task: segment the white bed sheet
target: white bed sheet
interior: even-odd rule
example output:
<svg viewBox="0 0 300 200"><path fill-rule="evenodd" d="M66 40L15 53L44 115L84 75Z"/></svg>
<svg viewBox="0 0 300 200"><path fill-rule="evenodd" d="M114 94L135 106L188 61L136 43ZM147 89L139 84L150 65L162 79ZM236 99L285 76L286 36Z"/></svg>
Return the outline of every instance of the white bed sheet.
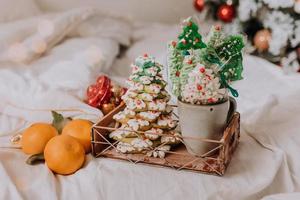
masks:
<svg viewBox="0 0 300 200"><path fill-rule="evenodd" d="M0 135L4 135L21 130L29 124L38 121L51 121L51 110L56 110L62 113L66 116L89 119L95 122L103 114L97 109L91 107L84 103L86 90L89 85L96 80L97 76L108 71L119 52L119 45L129 45L131 33L131 25L127 19L108 13L101 12L92 8L80 8L60 13L46 14L36 17L3 24L0 27L0 116L1 122Z"/></svg>
<svg viewBox="0 0 300 200"><path fill-rule="evenodd" d="M189 172L142 165L136 165L124 162L101 158L96 159L88 156L84 168L70 176L53 175L45 165L29 166L25 164L26 156L16 149L0 148L0 174L1 180L0 199L85 199L89 198L104 199L215 199L242 199L251 200L262 199L267 200L290 199L299 199L300 181L298 152L300 152L300 139L299 135L300 125L300 79L299 75L284 75L280 69L264 60L253 56L245 56L245 67L244 80L236 83L235 87L239 89L240 95L238 99L238 109L241 113L242 126L241 131L241 141L224 177L219 177ZM150 32L146 39L140 38L126 55L124 59L116 61L112 73L115 79L123 82L128 72L126 65L137 54L148 52L154 53L158 60L164 62L165 50L163 43L173 37L160 38L160 28L154 30L157 34ZM7 146L9 137L0 137L0 143L2 147ZM161 34L168 34L164 30ZM171 36L175 31L170 31Z"/></svg>

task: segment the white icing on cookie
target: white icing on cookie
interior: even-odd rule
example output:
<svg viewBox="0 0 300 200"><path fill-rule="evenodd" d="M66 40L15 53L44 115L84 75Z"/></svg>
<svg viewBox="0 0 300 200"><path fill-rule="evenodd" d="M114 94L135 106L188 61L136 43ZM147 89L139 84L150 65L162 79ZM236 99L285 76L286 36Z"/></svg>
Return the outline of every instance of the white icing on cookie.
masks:
<svg viewBox="0 0 300 200"><path fill-rule="evenodd" d="M152 77L157 75L159 70L157 67L151 67L147 69L145 69L146 74L151 75L149 76L153 76Z"/></svg>
<svg viewBox="0 0 300 200"><path fill-rule="evenodd" d="M170 131L165 134L167 135L163 135L161 138L161 143L168 144L176 144L181 142L180 137L181 139L181 135L176 131Z"/></svg>
<svg viewBox="0 0 300 200"><path fill-rule="evenodd" d="M176 127L177 123L176 121L172 119L171 115L161 115L157 121L157 125L160 126L165 127L167 126L168 128L172 128Z"/></svg>
<svg viewBox="0 0 300 200"><path fill-rule="evenodd" d="M125 115L129 117L134 117L136 113L132 110L130 110L126 107L123 112L124 112Z"/></svg>
<svg viewBox="0 0 300 200"><path fill-rule="evenodd" d="M126 94L123 96L131 97L129 98L134 98L139 94L132 90L127 90Z"/></svg>
<svg viewBox="0 0 300 200"><path fill-rule="evenodd" d="M164 145L160 147L159 146L156 150L152 151L149 151L147 154L147 156L151 157L152 156L156 158L156 157L163 158L165 157L165 153L168 151L170 151L171 147L170 145Z"/></svg>
<svg viewBox="0 0 300 200"><path fill-rule="evenodd" d="M157 94L159 94L162 88L159 84L151 84L147 86L146 87L148 91L146 92Z"/></svg>
<svg viewBox="0 0 300 200"><path fill-rule="evenodd" d="M155 140L159 138L162 133L163 135L163 130L162 130L158 128L153 128L149 130L144 132L145 137L146 137L152 140Z"/></svg>
<svg viewBox="0 0 300 200"><path fill-rule="evenodd" d="M125 137L137 135L132 131L133 130L129 127L125 126L121 126L120 129L118 129L110 133L109 136L111 138L121 139Z"/></svg>
<svg viewBox="0 0 300 200"><path fill-rule="evenodd" d="M158 111L164 111L166 108L167 103L164 101L158 99L154 101L148 103L148 108L149 110Z"/></svg>
<svg viewBox="0 0 300 200"><path fill-rule="evenodd" d="M136 138L132 140L131 145L136 148L141 149L150 148L153 144L151 140L147 139L144 140L140 138Z"/></svg>
<svg viewBox="0 0 300 200"><path fill-rule="evenodd" d="M137 110L142 110L146 108L146 104L143 100L137 99L127 99L125 102L127 106L128 109L132 110L139 109Z"/></svg>
<svg viewBox="0 0 300 200"><path fill-rule="evenodd" d="M113 119L117 121L119 121L126 118L126 114L125 113L121 111L121 112L118 113L113 116Z"/></svg>
<svg viewBox="0 0 300 200"><path fill-rule="evenodd" d="M140 68L136 65L133 64L131 65L132 71L133 74L142 72L143 70L144 69Z"/></svg>
<svg viewBox="0 0 300 200"><path fill-rule="evenodd" d="M129 127L131 127L134 131L138 131L140 128L141 127L149 126L150 124L148 121L139 119L130 119L127 123Z"/></svg>
<svg viewBox="0 0 300 200"><path fill-rule="evenodd" d="M145 85L146 85L150 84L153 80L153 78L149 76L142 76L140 77L139 78L139 82Z"/></svg>
<svg viewBox="0 0 300 200"><path fill-rule="evenodd" d="M148 111L146 112L140 112L139 115L140 116L144 119L153 120L154 120L159 117L161 113L160 112L152 111Z"/></svg>
<svg viewBox="0 0 300 200"><path fill-rule="evenodd" d="M130 90L133 91L143 91L144 87L144 85L140 83L131 81L130 80L128 81L127 82L130 87Z"/></svg>
<svg viewBox="0 0 300 200"><path fill-rule="evenodd" d="M131 153L137 151L132 145L127 143L121 142L120 141L117 145L117 147L116 147L119 152L124 153Z"/></svg>
<svg viewBox="0 0 300 200"><path fill-rule="evenodd" d="M143 94L139 94L138 97L139 98L140 98L146 101L152 101L155 97L156 95L151 94L147 93L141 93Z"/></svg>

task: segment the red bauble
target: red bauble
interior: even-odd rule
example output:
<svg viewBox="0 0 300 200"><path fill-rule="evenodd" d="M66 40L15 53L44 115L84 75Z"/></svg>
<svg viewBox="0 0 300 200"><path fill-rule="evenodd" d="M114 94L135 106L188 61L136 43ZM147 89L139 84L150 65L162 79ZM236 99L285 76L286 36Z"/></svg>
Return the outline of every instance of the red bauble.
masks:
<svg viewBox="0 0 300 200"><path fill-rule="evenodd" d="M232 21L235 16L235 10L234 6L226 4L221 5L218 9L217 13L217 17L224 22L228 22L227 23Z"/></svg>
<svg viewBox="0 0 300 200"><path fill-rule="evenodd" d="M88 96L87 103L90 105L94 107L99 107L104 103L108 103L112 95L111 88L111 81L108 77L104 76L100 76L97 80L97 81L96 85L92 85L88 87L87 92L87 98Z"/></svg>
<svg viewBox="0 0 300 200"><path fill-rule="evenodd" d="M205 4L205 0L194 0L194 6L197 11L201 12L204 8Z"/></svg>

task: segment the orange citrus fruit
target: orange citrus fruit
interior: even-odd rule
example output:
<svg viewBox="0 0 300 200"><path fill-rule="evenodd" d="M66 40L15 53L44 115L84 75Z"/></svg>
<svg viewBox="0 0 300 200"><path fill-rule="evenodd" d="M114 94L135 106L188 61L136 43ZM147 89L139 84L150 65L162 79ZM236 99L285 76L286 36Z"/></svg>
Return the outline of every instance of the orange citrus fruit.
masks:
<svg viewBox="0 0 300 200"><path fill-rule="evenodd" d="M58 134L57 130L50 124L44 123L36 123L34 124L33 124L24 131L22 135L21 143L23 152L27 154L38 154L43 152L46 145L49 140Z"/></svg>
<svg viewBox="0 0 300 200"><path fill-rule="evenodd" d="M60 135L51 139L47 144L44 151L44 157L47 165L50 169L56 173L60 174L65 175L71 174L77 171L83 164L85 160L85 152L83 146L74 138L70 136L66 135Z"/></svg>
<svg viewBox="0 0 300 200"><path fill-rule="evenodd" d="M76 119L67 123L63 129L62 134L63 135L69 135L73 137L79 142L83 145L84 148L86 153L89 153L91 150L91 132L92 124L90 121L81 119Z"/></svg>

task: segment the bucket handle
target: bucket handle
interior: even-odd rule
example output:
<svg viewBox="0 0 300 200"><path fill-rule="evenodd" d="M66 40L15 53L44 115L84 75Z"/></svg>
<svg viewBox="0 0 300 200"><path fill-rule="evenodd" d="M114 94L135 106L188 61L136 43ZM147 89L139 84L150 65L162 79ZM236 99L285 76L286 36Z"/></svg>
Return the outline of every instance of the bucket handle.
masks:
<svg viewBox="0 0 300 200"><path fill-rule="evenodd" d="M231 120L235 112L236 112L237 104L236 100L232 97L229 97L229 100L230 104L228 113L227 118L227 124L230 123Z"/></svg>

